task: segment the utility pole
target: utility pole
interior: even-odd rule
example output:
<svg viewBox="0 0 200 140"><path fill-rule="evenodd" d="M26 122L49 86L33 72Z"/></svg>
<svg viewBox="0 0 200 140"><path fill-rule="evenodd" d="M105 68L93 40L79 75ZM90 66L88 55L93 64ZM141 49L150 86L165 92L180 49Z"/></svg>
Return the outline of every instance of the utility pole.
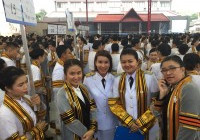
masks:
<svg viewBox="0 0 200 140"><path fill-rule="evenodd" d="M148 17L147 30L148 36L150 34L151 28L151 6L152 0L148 0Z"/></svg>
<svg viewBox="0 0 200 140"><path fill-rule="evenodd" d="M88 0L86 0L86 26L88 26Z"/></svg>

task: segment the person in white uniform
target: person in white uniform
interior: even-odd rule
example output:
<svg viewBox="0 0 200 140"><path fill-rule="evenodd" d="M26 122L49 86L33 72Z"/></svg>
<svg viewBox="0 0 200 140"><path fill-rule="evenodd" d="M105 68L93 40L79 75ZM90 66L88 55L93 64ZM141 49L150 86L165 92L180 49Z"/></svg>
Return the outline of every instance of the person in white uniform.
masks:
<svg viewBox="0 0 200 140"><path fill-rule="evenodd" d="M89 52L88 60L89 70L90 72L95 70L94 65L94 59L96 54L99 50L103 50L102 42L98 40L95 40L92 47L93 49L93 50Z"/></svg>
<svg viewBox="0 0 200 140"><path fill-rule="evenodd" d="M50 75L52 74L53 70L54 67L58 58L56 52L56 43L53 41L49 43L48 46L49 52L47 57L48 59L48 63Z"/></svg>
<svg viewBox="0 0 200 140"><path fill-rule="evenodd" d="M183 59L184 64L186 71L188 75L200 75L200 56L196 54L192 53L189 53L185 55Z"/></svg>
<svg viewBox="0 0 200 140"><path fill-rule="evenodd" d="M132 38L131 45L132 45L132 49L133 49L137 52L139 60L140 60L140 62L141 64L144 60L144 53L142 49L141 48L141 43L139 39L138 38L134 38L133 40Z"/></svg>
<svg viewBox="0 0 200 140"><path fill-rule="evenodd" d="M179 53L180 54L176 56L178 56L182 59L180 60L183 60L183 58L189 49L188 45L186 44L181 44L178 49Z"/></svg>
<svg viewBox="0 0 200 140"><path fill-rule="evenodd" d="M157 81L155 77L152 73L142 71L142 70L138 68L139 63L139 59L136 51L132 49L124 49L121 54L120 56L120 60L122 67L123 68L125 72L123 73L114 80L112 96L109 99L108 103L112 112L116 115L122 124L124 126L130 128L134 133L134 131L138 131L140 129L141 133L145 135L147 139L151 140L155 140L159 138L159 129L158 122L154 119L149 125L145 126L140 126L138 123L140 119L140 118L145 112L148 108L151 102L152 97L156 96L159 90L158 88ZM153 126L152 128L148 126ZM148 116L145 117L148 118ZM149 136L148 134L149 131Z"/></svg>
<svg viewBox="0 0 200 140"><path fill-rule="evenodd" d="M113 43L111 47L112 51L112 54L111 54L113 66L112 70L116 72L117 72L118 64L120 63L120 59L119 46L117 43Z"/></svg>
<svg viewBox="0 0 200 140"><path fill-rule="evenodd" d="M20 55L19 53L20 47L15 43L9 42L11 43L7 43L7 45L4 49L6 50L2 53L1 58L2 59L6 62L7 66L15 66L16 68L16 62L15 62L18 57L19 59Z"/></svg>
<svg viewBox="0 0 200 140"><path fill-rule="evenodd" d="M187 53L197 53L196 47L199 45L199 39L198 38L194 38L191 43L192 47L189 49Z"/></svg>
<svg viewBox="0 0 200 140"><path fill-rule="evenodd" d="M37 95L38 93L42 101L46 104L47 104L47 94L44 76L41 69L41 63L44 61L45 57L45 53L43 49L37 48L38 49L34 49L30 52L30 56L32 60L31 68L33 79L34 84Z"/></svg>
<svg viewBox="0 0 200 140"><path fill-rule="evenodd" d="M40 99L38 95L35 95L31 97L25 97L28 91L28 81L26 76L23 70L12 66L6 68L1 72L0 77L1 77L0 82L0 87L5 93L3 99L2 97L0 98L4 100L3 101L0 105L0 139L3 140L7 139L11 140L24 139L33 139L44 140L44 130L47 124L43 121L42 122L38 122L36 113L32 110L33 105L40 105Z"/></svg>
<svg viewBox="0 0 200 140"><path fill-rule="evenodd" d="M97 109L97 118L98 128L97 135L96 135L99 140L113 140L114 136L115 128L117 124L117 120L110 110L108 104L108 100L109 96L112 91L113 84L115 75L111 74L112 66L112 60L111 56L108 51L103 50L99 51L98 51L95 57L95 72L94 72L87 74L84 80L84 83L88 89L91 95L94 99L96 103Z"/></svg>
<svg viewBox="0 0 200 140"><path fill-rule="evenodd" d="M59 127L58 110L56 106L56 99L58 90L64 85L64 78L65 80L64 73L64 62L69 59L72 59L74 57L71 52L70 48L63 45L61 45L56 48L56 52L59 59L57 59L57 61L52 73L52 84L53 90L52 99L50 105L50 116L51 126L52 128L56 128L56 132ZM60 137L56 138L59 139L59 138Z"/></svg>
<svg viewBox="0 0 200 140"><path fill-rule="evenodd" d="M141 66L141 70L146 71L150 71L151 65L158 62L159 59L158 58L157 52L156 48L152 48L149 52L149 61L148 59L145 63L144 61Z"/></svg>
<svg viewBox="0 0 200 140"><path fill-rule="evenodd" d="M156 63L152 64L150 69L156 77L158 80L162 78L163 76L161 72L160 66L161 62L163 59L171 54L171 47L166 43L162 43L162 44L158 46L157 50L158 58L159 56L159 61Z"/></svg>

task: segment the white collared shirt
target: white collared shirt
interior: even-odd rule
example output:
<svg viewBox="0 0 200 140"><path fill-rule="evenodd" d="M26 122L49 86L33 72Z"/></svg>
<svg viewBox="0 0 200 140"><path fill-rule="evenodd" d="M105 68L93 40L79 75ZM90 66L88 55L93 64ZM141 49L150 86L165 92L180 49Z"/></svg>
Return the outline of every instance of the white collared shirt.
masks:
<svg viewBox="0 0 200 140"><path fill-rule="evenodd" d="M126 91L125 98L126 106L126 110L130 116L131 115L134 119L137 119L138 115L137 117L138 113L137 104L137 98L136 87L135 83L136 77L136 72L135 72L131 75L127 74L126 77ZM129 82L129 78L132 77L134 79L132 87L130 88Z"/></svg>
<svg viewBox="0 0 200 140"><path fill-rule="evenodd" d="M72 87L74 91L79 98L80 99L85 103L85 101L81 91L79 87L75 88L76 87Z"/></svg>
<svg viewBox="0 0 200 140"><path fill-rule="evenodd" d="M135 72L131 75L127 74L126 77L126 78L128 81L130 77L131 77L135 80L132 82L135 83L136 72ZM132 84L134 85L136 84ZM129 83L130 82L128 82L128 83ZM132 87L133 87L133 86L132 85Z"/></svg>
<svg viewBox="0 0 200 140"><path fill-rule="evenodd" d="M16 68L16 62L15 61L5 57L1 57L1 60L2 58L5 62L8 68L8 66L15 66Z"/></svg>
<svg viewBox="0 0 200 140"><path fill-rule="evenodd" d="M104 77L105 81L105 85L106 85L106 81L108 78L108 74L105 75L107 76L103 77L97 72L96 73L99 80L100 78L100 82Z"/></svg>

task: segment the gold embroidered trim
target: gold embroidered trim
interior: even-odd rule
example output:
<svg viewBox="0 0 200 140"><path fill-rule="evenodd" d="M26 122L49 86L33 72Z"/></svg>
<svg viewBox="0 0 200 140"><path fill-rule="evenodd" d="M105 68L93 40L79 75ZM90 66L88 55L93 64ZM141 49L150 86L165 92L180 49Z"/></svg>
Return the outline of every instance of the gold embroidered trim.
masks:
<svg viewBox="0 0 200 140"><path fill-rule="evenodd" d="M24 132L28 132L29 131L33 128L34 124L32 119L29 115L20 104L11 98L6 94L5 93L4 104L10 109L12 110L10 111L13 111L22 124L24 131Z"/></svg>

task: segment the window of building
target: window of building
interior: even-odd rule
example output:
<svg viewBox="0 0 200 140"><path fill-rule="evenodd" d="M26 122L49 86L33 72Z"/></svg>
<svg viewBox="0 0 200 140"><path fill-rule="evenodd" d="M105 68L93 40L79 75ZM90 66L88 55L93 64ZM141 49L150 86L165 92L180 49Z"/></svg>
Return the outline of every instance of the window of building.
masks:
<svg viewBox="0 0 200 140"><path fill-rule="evenodd" d="M107 4L106 2L97 2L97 7L102 8L106 8Z"/></svg>
<svg viewBox="0 0 200 140"><path fill-rule="evenodd" d="M63 2L62 4L61 2L61 8L67 8L67 3Z"/></svg>
<svg viewBox="0 0 200 140"><path fill-rule="evenodd" d="M127 8L128 7L132 7L132 2L122 2L122 7Z"/></svg>
<svg viewBox="0 0 200 140"><path fill-rule="evenodd" d="M145 2L135 2L136 6L136 7L140 8L144 8L145 6Z"/></svg>
<svg viewBox="0 0 200 140"><path fill-rule="evenodd" d="M57 2L57 8L61 8L61 3L59 2Z"/></svg>
<svg viewBox="0 0 200 140"><path fill-rule="evenodd" d="M81 3L79 2L71 2L71 7L75 8L79 8L79 7Z"/></svg>
<svg viewBox="0 0 200 140"><path fill-rule="evenodd" d="M89 11L93 11L94 7L94 3L93 2L89 2L87 3L88 5L88 9ZM86 6L86 3L84 1L84 5ZM84 7L84 8L85 8L85 7Z"/></svg>
<svg viewBox="0 0 200 140"><path fill-rule="evenodd" d="M159 2L161 3L161 7L170 7L170 2L165 2L164 0L163 2Z"/></svg>
<svg viewBox="0 0 200 140"><path fill-rule="evenodd" d="M152 2L152 7L157 7L157 2Z"/></svg>

